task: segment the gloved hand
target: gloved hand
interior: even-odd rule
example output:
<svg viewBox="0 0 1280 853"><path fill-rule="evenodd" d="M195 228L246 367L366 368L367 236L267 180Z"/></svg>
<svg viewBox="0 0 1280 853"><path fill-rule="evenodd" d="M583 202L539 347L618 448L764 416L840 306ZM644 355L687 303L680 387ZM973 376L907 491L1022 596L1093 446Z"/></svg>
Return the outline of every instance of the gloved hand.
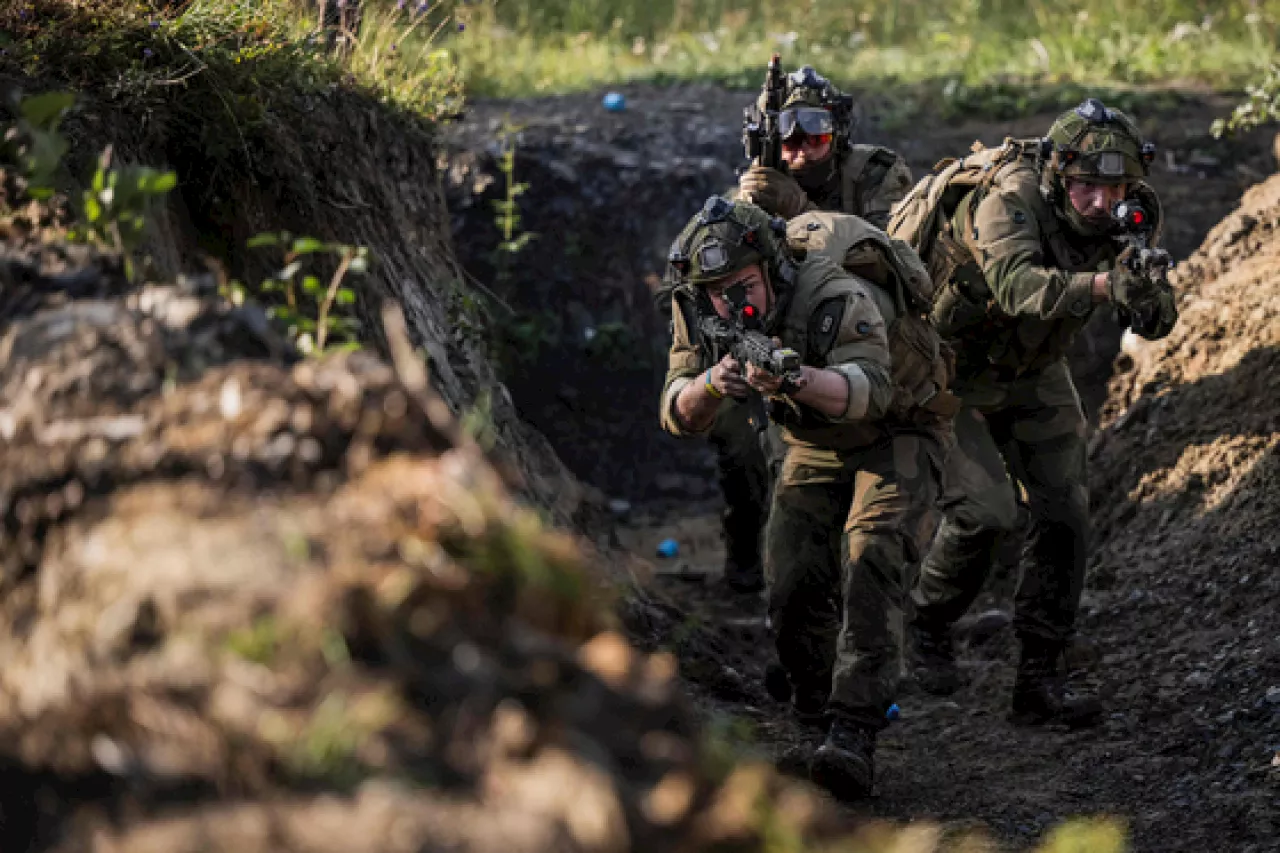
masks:
<svg viewBox="0 0 1280 853"><path fill-rule="evenodd" d="M810 205L809 198L801 186L790 176L772 168L752 165L739 179L739 188L744 200L761 208L772 215L790 219L805 211Z"/></svg>
<svg viewBox="0 0 1280 853"><path fill-rule="evenodd" d="M1178 313L1175 295L1166 281L1157 281L1155 293L1143 299L1131 311L1132 315L1129 326L1135 333L1148 340L1158 340L1168 335L1172 330L1178 318Z"/></svg>
<svg viewBox="0 0 1280 853"><path fill-rule="evenodd" d="M1151 275L1143 266L1130 263L1135 256L1132 247L1125 249L1117 259L1116 265L1109 275L1108 286L1111 301L1129 318L1129 326L1137 334L1149 340L1155 340L1165 337L1172 329L1178 317L1175 297L1167 281L1162 275L1158 277Z"/></svg>

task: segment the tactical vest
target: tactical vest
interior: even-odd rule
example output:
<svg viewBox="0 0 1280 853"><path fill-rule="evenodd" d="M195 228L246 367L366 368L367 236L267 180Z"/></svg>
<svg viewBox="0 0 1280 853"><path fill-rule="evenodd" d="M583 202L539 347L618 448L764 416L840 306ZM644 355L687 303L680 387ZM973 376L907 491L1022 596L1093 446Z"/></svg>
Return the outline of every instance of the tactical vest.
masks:
<svg viewBox="0 0 1280 853"><path fill-rule="evenodd" d="M766 331L800 353L804 364L820 368L828 366L827 354L813 338L812 321L820 306L831 300L847 301L852 290L870 286L853 279L839 266L820 254L799 264L794 284L786 293ZM853 449L873 444L884 437L887 424L880 422L833 422L808 408L780 398L774 402L770 415L782 428L787 443L836 450ZM883 359L884 351L878 343L854 346L866 346L868 356Z"/></svg>
<svg viewBox="0 0 1280 853"><path fill-rule="evenodd" d="M800 257L824 256L850 273L887 292L895 308L887 329L894 394L888 419L899 424L952 418L961 403L948 389L954 378L954 359L950 347L939 336L926 315L933 301L934 283L920 260L906 243L894 239L857 217L821 211L804 213L788 222L787 240L793 252Z"/></svg>
<svg viewBox="0 0 1280 853"><path fill-rule="evenodd" d="M855 144L851 148L840 167L840 209L843 213L863 216L867 213L862 206L862 194L859 189L874 187L878 189L888 176L889 171L898 160L897 155L889 149L875 145Z"/></svg>

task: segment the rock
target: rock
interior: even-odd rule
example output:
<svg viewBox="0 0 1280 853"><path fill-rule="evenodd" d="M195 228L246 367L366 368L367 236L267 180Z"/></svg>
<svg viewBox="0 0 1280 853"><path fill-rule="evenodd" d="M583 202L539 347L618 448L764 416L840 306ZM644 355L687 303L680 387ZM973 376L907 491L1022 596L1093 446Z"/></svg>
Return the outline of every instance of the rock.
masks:
<svg viewBox="0 0 1280 853"><path fill-rule="evenodd" d="M1280 704L1280 686L1272 686L1266 691L1265 698L1266 701L1271 704Z"/></svg>

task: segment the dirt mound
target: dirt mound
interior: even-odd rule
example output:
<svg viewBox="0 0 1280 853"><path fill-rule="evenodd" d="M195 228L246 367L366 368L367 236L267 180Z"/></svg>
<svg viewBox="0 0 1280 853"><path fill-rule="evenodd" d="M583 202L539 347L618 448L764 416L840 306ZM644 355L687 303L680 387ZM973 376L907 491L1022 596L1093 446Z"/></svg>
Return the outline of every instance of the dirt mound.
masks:
<svg viewBox="0 0 1280 853"><path fill-rule="evenodd" d="M1214 825L1268 814L1272 825L1280 799L1280 782L1271 760L1280 753L1280 612L1275 607L1280 584L1280 354L1280 178L1274 178L1246 193L1240 208L1211 231L1202 248L1178 270L1173 283L1182 296L1180 322L1168 339L1154 344L1131 342L1114 382L1091 459L1098 546L1092 572L1094 622L1111 652L1117 676L1134 675L1117 690L1118 703L1144 716L1166 719L1179 736L1164 747L1196 757L1203 774L1196 787L1216 816L1203 827L1207 843Z"/></svg>
<svg viewBox="0 0 1280 853"><path fill-rule="evenodd" d="M430 387L397 312L386 315L394 368L365 353L299 361L251 303L236 308L199 280L131 287L118 259L87 248L34 242L6 224L0 276L0 668L0 843L4 851L490 851L763 850L769 838L827 838L853 828L827 801L759 766L741 765L702 737L678 687L672 656L639 654L617 633L599 559L511 498L509 485Z"/></svg>
<svg viewBox="0 0 1280 853"><path fill-rule="evenodd" d="M378 308L388 298L401 305L412 344L425 350L431 361L430 382L449 408L460 417L479 409L491 436L512 469L521 472L520 493L547 508L558 521L580 523L602 514L601 504L570 475L543 436L517 416L510 394L491 369L487 331L466 306L472 291L455 259L435 160L438 138L435 126L380 102L372 94L341 87L296 91L277 81L264 89L251 124L220 115L213 121L203 114L204 102L166 88L153 99L122 97L107 79L99 87L77 92L77 106L60 127L71 147L65 159L67 180L92 175L104 147L111 145L115 163L137 163L174 169L179 179L152 227L146 251L158 276L171 281L184 272L204 267L206 257L217 257L229 276L253 286L279 270L280 255L245 245L256 234L280 231L369 248L375 261L368 275L352 281L362 341L386 354ZM34 80L0 73L0 90L35 93L69 85L48 79Z"/></svg>

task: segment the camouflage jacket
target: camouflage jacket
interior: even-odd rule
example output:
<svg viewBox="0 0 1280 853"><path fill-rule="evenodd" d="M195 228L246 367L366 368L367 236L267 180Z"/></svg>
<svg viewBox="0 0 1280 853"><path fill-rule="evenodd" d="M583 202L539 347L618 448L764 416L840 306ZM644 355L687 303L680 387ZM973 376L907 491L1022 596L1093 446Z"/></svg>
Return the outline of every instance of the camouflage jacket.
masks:
<svg viewBox="0 0 1280 853"><path fill-rule="evenodd" d="M861 418L829 417L786 398L775 399L771 414L783 428L783 437L789 444L835 450L859 448L878 441L885 433L879 422L885 415L893 399L887 326L893 319L893 300L880 289L824 258L816 256L799 264L793 287L780 299L764 330L801 354L803 364L835 371L850 380L850 405L860 382L851 377L859 373L865 376L870 390L866 414ZM675 411L676 398L689 383L702 380L702 376L722 355L709 350L697 330L697 294L691 286L680 286L674 291L674 302L680 309L672 311L672 341L660 407L661 426L672 435L685 436L692 434Z"/></svg>
<svg viewBox="0 0 1280 853"><path fill-rule="evenodd" d="M957 340L959 377L962 381L987 371L1004 380L1030 371L1039 370L1062 358L1093 312L1092 281L1095 273L1112 269L1118 251L1114 242L1107 237L1083 238L1068 231L1041 192L1039 171L1020 161L1006 165L973 211L969 196L961 201L952 222L954 235L971 254L990 297L985 321L963 331Z"/></svg>

